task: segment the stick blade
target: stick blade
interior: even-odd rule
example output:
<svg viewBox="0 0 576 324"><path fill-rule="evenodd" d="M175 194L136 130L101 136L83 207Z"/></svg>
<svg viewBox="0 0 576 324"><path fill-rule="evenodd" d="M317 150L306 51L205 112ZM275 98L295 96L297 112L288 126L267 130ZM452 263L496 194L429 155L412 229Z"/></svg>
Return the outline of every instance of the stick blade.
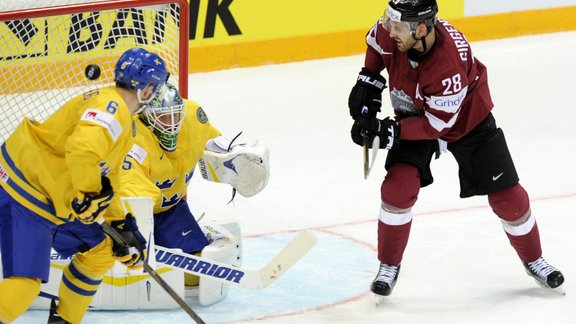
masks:
<svg viewBox="0 0 576 324"><path fill-rule="evenodd" d="M282 275L292 266L302 258L317 242L317 238L308 230L303 230L285 246L279 254L263 268L260 271L261 278L263 287L266 287Z"/></svg>

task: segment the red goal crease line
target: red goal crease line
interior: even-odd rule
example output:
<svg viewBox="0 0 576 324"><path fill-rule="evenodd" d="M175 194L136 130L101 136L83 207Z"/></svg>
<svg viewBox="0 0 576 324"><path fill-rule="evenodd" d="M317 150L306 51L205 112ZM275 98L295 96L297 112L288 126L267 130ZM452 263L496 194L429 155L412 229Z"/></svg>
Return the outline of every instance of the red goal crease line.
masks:
<svg viewBox="0 0 576 324"><path fill-rule="evenodd" d="M464 211L491 208L487 203L482 205L477 205L465 207L448 209L415 213L414 217L431 216L431 215L446 214ZM368 223L372 223L376 221L376 217L375 219L363 220L341 223L322 226L314 226L305 228L310 230L317 230L319 231L341 227L357 225ZM532 202L538 202L565 199L572 199L576 197L576 193L570 193L566 194L538 197L529 199ZM278 231L258 234L245 235L242 237L251 238L255 238L274 234L295 232L303 230L304 228L290 229L282 231Z"/></svg>

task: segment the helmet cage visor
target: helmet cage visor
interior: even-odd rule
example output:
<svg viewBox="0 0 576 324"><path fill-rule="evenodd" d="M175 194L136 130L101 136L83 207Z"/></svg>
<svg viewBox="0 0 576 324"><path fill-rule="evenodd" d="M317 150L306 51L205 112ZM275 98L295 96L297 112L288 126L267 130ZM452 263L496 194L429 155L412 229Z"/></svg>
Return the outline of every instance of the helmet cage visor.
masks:
<svg viewBox="0 0 576 324"><path fill-rule="evenodd" d="M408 35L414 32L415 33L416 28L418 24L417 22L410 22L402 20L402 13L388 5L384 12L382 23L383 28L389 32L398 35Z"/></svg>
<svg viewBox="0 0 576 324"><path fill-rule="evenodd" d="M185 104L180 104L164 107L156 107L146 106L143 113L148 125L152 127L154 132L160 141L161 145L168 150L174 150L176 146L178 137L185 115Z"/></svg>
<svg viewBox="0 0 576 324"><path fill-rule="evenodd" d="M178 136L185 118L186 111L184 102L180 96L176 88L169 83L159 88L152 100L148 104L144 105L144 109L141 115L143 120L153 131L159 140L162 147L168 151L172 151L176 148Z"/></svg>

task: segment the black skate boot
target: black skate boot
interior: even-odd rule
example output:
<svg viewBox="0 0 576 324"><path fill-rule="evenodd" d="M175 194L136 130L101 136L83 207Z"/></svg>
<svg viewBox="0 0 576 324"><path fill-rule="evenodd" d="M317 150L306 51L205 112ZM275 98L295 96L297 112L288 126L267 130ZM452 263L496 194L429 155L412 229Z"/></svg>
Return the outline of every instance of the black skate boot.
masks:
<svg viewBox="0 0 576 324"><path fill-rule="evenodd" d="M57 308L56 303L54 299L52 299L51 302L49 319L48 320L48 324L71 324L71 323L63 319L56 311Z"/></svg>
<svg viewBox="0 0 576 324"><path fill-rule="evenodd" d="M400 269L400 265L390 265L381 263L378 273L376 277L373 281L370 288L373 293L378 295L385 296L389 296L391 293L396 283L399 273Z"/></svg>
<svg viewBox="0 0 576 324"><path fill-rule="evenodd" d="M564 280L563 274L561 272L550 265L541 257L535 261L527 263L523 263L527 273L534 278L539 285L545 288L555 289L559 287L563 284Z"/></svg>

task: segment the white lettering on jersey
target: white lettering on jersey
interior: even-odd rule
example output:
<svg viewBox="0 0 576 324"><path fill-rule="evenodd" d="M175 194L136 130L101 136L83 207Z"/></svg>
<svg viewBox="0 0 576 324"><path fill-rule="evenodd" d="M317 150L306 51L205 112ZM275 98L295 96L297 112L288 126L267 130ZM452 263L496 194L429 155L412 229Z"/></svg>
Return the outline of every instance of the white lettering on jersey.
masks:
<svg viewBox="0 0 576 324"><path fill-rule="evenodd" d="M459 53L460 58L463 62L468 60L468 52L470 47L464 35L460 33L457 29L447 22L443 20L439 19L453 40L456 47Z"/></svg>
<svg viewBox="0 0 576 324"><path fill-rule="evenodd" d="M127 155L134 159L141 165L142 165L148 154L148 152L142 147L136 144L134 144L130 151Z"/></svg>
<svg viewBox="0 0 576 324"><path fill-rule="evenodd" d="M108 131L112 138L114 143L122 133L123 129L120 123L110 114L94 109L87 109L82 116L80 120L87 121L103 127Z"/></svg>
<svg viewBox="0 0 576 324"><path fill-rule="evenodd" d="M455 113L459 110L462 103L467 93L467 87L464 87L460 92L452 95L444 96L435 96L427 97L426 100L427 105L431 108L449 113Z"/></svg>
<svg viewBox="0 0 576 324"><path fill-rule="evenodd" d="M5 183L9 180L9 176L4 167L0 163L0 181L1 181Z"/></svg>

